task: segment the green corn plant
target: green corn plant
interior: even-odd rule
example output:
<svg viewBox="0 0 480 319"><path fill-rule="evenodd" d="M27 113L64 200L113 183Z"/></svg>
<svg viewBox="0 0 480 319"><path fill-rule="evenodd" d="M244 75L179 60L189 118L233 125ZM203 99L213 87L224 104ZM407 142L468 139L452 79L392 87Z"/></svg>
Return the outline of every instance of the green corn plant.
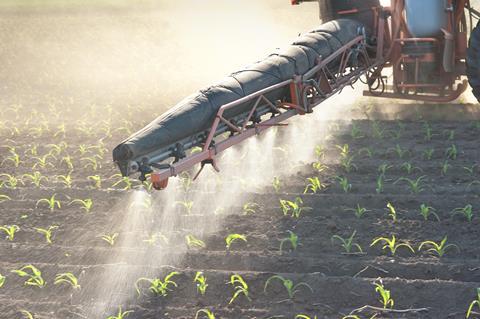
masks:
<svg viewBox="0 0 480 319"><path fill-rule="evenodd" d="M423 158L426 160L431 160L433 157L434 152L435 152L434 148L429 148L425 150L424 150L423 154Z"/></svg>
<svg viewBox="0 0 480 319"><path fill-rule="evenodd" d="M405 170L405 171L408 175L412 174L415 170L422 171L421 168L417 167L413 165L409 162L404 162L401 166L401 168Z"/></svg>
<svg viewBox="0 0 480 319"><path fill-rule="evenodd" d="M275 176L273 179L272 184L273 190L274 188L275 193L278 193L280 191L281 187L281 182L279 178L280 177Z"/></svg>
<svg viewBox="0 0 480 319"><path fill-rule="evenodd" d="M14 167L18 168L21 162L20 157L18 153L16 153L15 148L11 148L9 152L10 152L10 155L5 158L1 163L2 165L7 162L11 162L14 166Z"/></svg>
<svg viewBox="0 0 480 319"><path fill-rule="evenodd" d="M116 187L122 184L124 185L123 190L128 190L132 189L133 184L131 180L128 176L123 176L120 174L115 174L110 178L119 178L113 185L112 183L112 187Z"/></svg>
<svg viewBox="0 0 480 319"><path fill-rule="evenodd" d="M384 163L380 165L379 165L377 169L378 172L382 174L380 175L386 175L387 171L392 168L393 168L393 165L389 165L385 163Z"/></svg>
<svg viewBox="0 0 480 319"><path fill-rule="evenodd" d="M418 252L419 250L420 252L423 247L428 246L431 248L427 249L427 252L431 252L437 254L438 257L443 257L446 252L446 250L452 247L452 248L456 248L459 253L460 249L457 245L453 244L447 244L447 236L446 236L438 243L437 243L433 241L424 241L419 245Z"/></svg>
<svg viewBox="0 0 480 319"><path fill-rule="evenodd" d="M102 187L102 180L101 176L97 175L92 175L87 177L88 180L92 181L94 189L101 189Z"/></svg>
<svg viewBox="0 0 480 319"><path fill-rule="evenodd" d="M62 142L58 144L49 144L46 146L50 149L48 153L56 157L57 156L58 156L63 152L64 152L67 147L68 146L66 142Z"/></svg>
<svg viewBox="0 0 480 319"><path fill-rule="evenodd" d="M280 242L280 248L279 246L280 254L284 253L283 252L283 248L286 243L290 243L291 246L294 251L295 251L298 246L298 235L289 230L286 231L289 233L289 236L285 238L283 238Z"/></svg>
<svg viewBox="0 0 480 319"><path fill-rule="evenodd" d="M295 316L295 319L317 319L317 316L312 317L304 314L299 314Z"/></svg>
<svg viewBox="0 0 480 319"><path fill-rule="evenodd" d="M438 221L440 221L440 219L438 215L436 213L434 208L430 206L424 205L426 204L421 204L420 209L420 213L422 217L423 217L425 221L429 219L430 216L434 216L437 220Z"/></svg>
<svg viewBox="0 0 480 319"><path fill-rule="evenodd" d="M29 278L25 281L24 285L35 286L41 288L43 288L46 284L45 280L42 277L41 271L33 265L29 264L19 269L11 270L11 272L16 274L21 277L25 277Z"/></svg>
<svg viewBox="0 0 480 319"><path fill-rule="evenodd" d="M309 191L313 192L311 193L316 193L321 190L327 187L326 186L326 185L320 181L321 180L317 177L310 177L306 179L307 184L304 190L304 194L305 194Z"/></svg>
<svg viewBox="0 0 480 319"><path fill-rule="evenodd" d="M369 158L373 158L374 153L375 153L373 149L369 147L364 147L360 149L359 149L357 153L359 157L360 156L364 156Z"/></svg>
<svg viewBox="0 0 480 319"><path fill-rule="evenodd" d="M383 244L382 250L390 249L391 254L394 257L399 247L404 247L408 249L413 253L415 253L415 251L412 247L412 246L407 243L398 243L394 234L391 239L386 237L378 237L374 239L370 245L370 248L374 246L378 243L383 242L384 246Z"/></svg>
<svg viewBox="0 0 480 319"><path fill-rule="evenodd" d="M346 211L350 211L354 212L355 216L360 219L361 218L368 212L372 211L363 207L358 204L357 205L355 208L347 208Z"/></svg>
<svg viewBox="0 0 480 319"><path fill-rule="evenodd" d="M43 169L48 168L46 167L52 168L55 166L47 160L51 157L56 160L55 156L51 155L53 154L48 153L43 156L38 157L34 157L32 158L36 161L32 167L32 169L37 169L37 167L39 167Z"/></svg>
<svg viewBox="0 0 480 319"><path fill-rule="evenodd" d="M194 202L192 201L186 200L184 201L176 201L175 204L180 206L184 209L186 214L188 215L191 214L193 208Z"/></svg>
<svg viewBox="0 0 480 319"><path fill-rule="evenodd" d="M469 306L466 314L466 318L470 318L471 315L473 311L474 306L478 306L476 307L480 309L480 288L477 288L477 299L472 301Z"/></svg>
<svg viewBox="0 0 480 319"><path fill-rule="evenodd" d="M294 202L293 200L293 203L292 201L280 199L280 206L284 215L285 216L289 214L290 213L292 217L299 218L302 212L305 211L313 209L310 207L304 207L303 205L303 201L300 197L296 197Z"/></svg>
<svg viewBox="0 0 480 319"><path fill-rule="evenodd" d="M184 172L179 175L180 179L179 178L181 188L184 192L188 192L191 188L193 183L193 180L191 176L188 172Z"/></svg>
<svg viewBox="0 0 480 319"><path fill-rule="evenodd" d="M314 152L317 158L317 159L322 160L325 158L325 150L323 146L321 145L316 145L314 149Z"/></svg>
<svg viewBox="0 0 480 319"><path fill-rule="evenodd" d="M302 282L295 284L292 280L288 279L285 278L279 275L274 275L270 277L269 277L265 283L264 287L264 291L265 295L267 292L267 288L271 281L275 280L279 280L283 285L286 290L290 299L293 299L294 295L301 291L297 288L303 287L308 288L313 294L313 288L312 290L311 286L304 282Z"/></svg>
<svg viewBox="0 0 480 319"><path fill-rule="evenodd" d="M22 182L25 180L29 180L31 183L37 187L40 187L43 180L48 182L48 177L42 175L39 171L35 171L34 173L30 174L23 174L22 177Z"/></svg>
<svg viewBox="0 0 480 319"><path fill-rule="evenodd" d="M1 194L0 195L0 203L4 203L3 202L12 200L9 196Z"/></svg>
<svg viewBox="0 0 480 319"><path fill-rule="evenodd" d="M470 175L474 175L477 167L479 166L477 164L473 164L475 165L463 167L464 170Z"/></svg>
<svg viewBox="0 0 480 319"><path fill-rule="evenodd" d="M198 271L197 271L195 276L193 282L196 283L197 291L199 293L202 295L205 295L207 287L208 287L207 280L207 279L203 273L204 272Z"/></svg>
<svg viewBox="0 0 480 319"><path fill-rule="evenodd" d="M449 160L446 160L442 163L441 168L441 174L442 176L446 176L448 172L448 171L451 166L448 161Z"/></svg>
<svg viewBox="0 0 480 319"><path fill-rule="evenodd" d="M1 274L0 275L0 288L3 287L4 283L5 285L6 277Z"/></svg>
<svg viewBox="0 0 480 319"><path fill-rule="evenodd" d="M245 235L239 234L230 234L225 238L226 246L227 250L230 250L231 246L233 243L234 242L240 240L244 242L247 242L247 239Z"/></svg>
<svg viewBox="0 0 480 319"><path fill-rule="evenodd" d="M364 138L364 136L359 128L355 122L352 122L351 129L351 130L350 134L353 139L359 139Z"/></svg>
<svg viewBox="0 0 480 319"><path fill-rule="evenodd" d="M6 238L10 241L13 241L15 236L15 233L19 231L20 229L20 227L16 225L3 225L5 226L0 226L0 231L4 232L6 234Z"/></svg>
<svg viewBox="0 0 480 319"><path fill-rule="evenodd" d="M89 198L83 200L81 199L75 199L68 204L70 205L75 204L79 204L81 209L83 209L86 213L90 213L93 206L93 200Z"/></svg>
<svg viewBox="0 0 480 319"><path fill-rule="evenodd" d="M112 234L105 234L100 236L100 238L106 242L111 246L113 246L115 243L117 236L118 238L119 233L114 233Z"/></svg>
<svg viewBox="0 0 480 319"><path fill-rule="evenodd" d="M29 311L22 309L24 310L20 310L20 312L23 316L26 319L35 319L33 314Z"/></svg>
<svg viewBox="0 0 480 319"><path fill-rule="evenodd" d="M452 211L452 215L454 216L458 214L462 215L463 216L467 219L468 222L471 222L473 219L474 218L473 207L471 204L469 204L464 207L456 208L453 210Z"/></svg>
<svg viewBox="0 0 480 319"><path fill-rule="evenodd" d="M392 217L393 222L396 222L397 220L397 215L398 217L395 207L389 202L388 202L386 207L388 208L388 215L391 219Z"/></svg>
<svg viewBox="0 0 480 319"><path fill-rule="evenodd" d="M328 166L318 161L312 164L313 169L317 171L319 173L323 172L328 169Z"/></svg>
<svg viewBox="0 0 480 319"><path fill-rule="evenodd" d="M348 144L343 144L345 145L336 145L336 148L340 150L340 154L341 158L344 158L349 157L350 153L350 148Z"/></svg>
<svg viewBox="0 0 480 319"><path fill-rule="evenodd" d="M358 243L354 243L354 238L356 234L356 231L352 231L354 232L347 238L344 238L338 235L334 235L331 237L332 245L333 245L335 240L336 240L340 241L341 245L347 254L353 253L352 252L353 247L357 248L358 252L363 253L363 251L361 247Z"/></svg>
<svg viewBox="0 0 480 319"><path fill-rule="evenodd" d="M4 187L11 189L16 189L21 182L22 184L22 180L20 179L19 179L13 175L7 174L0 174L0 177L2 177L2 179L0 182L0 187L6 186Z"/></svg>
<svg viewBox="0 0 480 319"><path fill-rule="evenodd" d="M189 235L185 236L187 246L190 248L205 248L206 246L205 242L199 239L198 239L192 235Z"/></svg>
<svg viewBox="0 0 480 319"><path fill-rule="evenodd" d="M160 239L163 243L163 244L168 245L169 243L169 239L164 235L158 232L157 233L151 234L148 238L143 240L143 242L145 242L151 245L153 245L157 243Z"/></svg>
<svg viewBox="0 0 480 319"><path fill-rule="evenodd" d="M202 315L208 319L214 319L216 318L213 312L207 309L200 309L196 312L195 319L199 319Z"/></svg>
<svg viewBox="0 0 480 319"><path fill-rule="evenodd" d="M353 170L357 170L359 168L353 163L354 157L355 156L350 156L342 158L341 157L340 164L347 174L348 173L349 173L353 171Z"/></svg>
<svg viewBox="0 0 480 319"><path fill-rule="evenodd" d="M50 198L44 198L37 201L36 206L38 209L38 205L44 203L46 203L52 212L54 211L55 207L59 208L60 210L61 206L61 202L55 198L57 194L53 194Z"/></svg>
<svg viewBox="0 0 480 319"><path fill-rule="evenodd" d="M229 283L231 285L234 287L234 292L232 297L229 302L229 304L231 304L242 294L250 301L252 301L250 297L249 296L249 287L241 275L236 274L232 275L231 275Z"/></svg>
<svg viewBox="0 0 480 319"><path fill-rule="evenodd" d="M398 179L393 183L395 184L398 182L404 181L407 182L408 187L412 194L417 194L424 191L425 189L423 184L426 177L424 174L423 176L421 176L416 179L411 179L404 177L402 177Z"/></svg>
<svg viewBox="0 0 480 319"><path fill-rule="evenodd" d="M73 183L73 180L70 173L69 174L63 175L58 175L56 176L57 180L58 181L62 184L67 188L71 188Z"/></svg>
<svg viewBox="0 0 480 319"><path fill-rule="evenodd" d="M67 156L62 157L61 162L62 165L64 163L71 172L74 168L73 161L71 156L67 155Z"/></svg>
<svg viewBox="0 0 480 319"><path fill-rule="evenodd" d="M243 205L243 213L244 215L248 215L256 213L260 209L260 205L256 203L252 202L248 202Z"/></svg>
<svg viewBox="0 0 480 319"><path fill-rule="evenodd" d="M347 177L339 176L337 176L337 179L343 191L346 193L350 192L352 188L352 184L350 184Z"/></svg>
<svg viewBox="0 0 480 319"><path fill-rule="evenodd" d="M392 309L394 305L394 301L391 297L391 292L385 288L381 279L379 279L379 281L374 283L375 289L375 291L379 294L380 298L379 300L382 304L384 309L390 308Z"/></svg>
<svg viewBox="0 0 480 319"><path fill-rule="evenodd" d="M446 149L445 154L448 159L456 160L455 159L457 158L458 152L457 148L455 144L451 144L451 146Z"/></svg>
<svg viewBox="0 0 480 319"><path fill-rule="evenodd" d="M149 285L148 290L156 295L166 297L171 290L169 286L178 287L177 283L171 279L175 276L181 273L174 271L166 275L163 280L160 278L147 278L143 277L138 279L135 283L135 288L139 297L142 295L141 288L139 285L140 283L146 281Z"/></svg>
<svg viewBox="0 0 480 319"><path fill-rule="evenodd" d="M386 152L394 152L397 156L398 158L403 159L409 152L409 150L404 149L403 150L399 144L396 144L395 148L391 148Z"/></svg>
<svg viewBox="0 0 480 319"><path fill-rule="evenodd" d="M378 121L373 121L372 124L372 133L373 137L379 139L383 139L385 134L385 130Z"/></svg>
<svg viewBox="0 0 480 319"><path fill-rule="evenodd" d="M96 156L90 156L92 157L87 157L81 158L81 161L87 162L86 163L83 167L84 169L88 169L89 168L96 172L98 168L102 167L98 161Z"/></svg>
<svg viewBox="0 0 480 319"><path fill-rule="evenodd" d="M423 126L425 135L424 139L427 141L430 141L432 137L432 129L428 122L425 121Z"/></svg>
<svg viewBox="0 0 480 319"><path fill-rule="evenodd" d="M376 182L376 187L375 189L377 194L379 194L383 193L384 189L384 185L385 179L383 174L381 174L377 177Z"/></svg>
<svg viewBox="0 0 480 319"><path fill-rule="evenodd" d="M126 311L122 311L121 305L118 310L118 311L117 315L113 315L106 318L109 319L122 319L126 318L129 314L135 312L132 310Z"/></svg>
<svg viewBox="0 0 480 319"><path fill-rule="evenodd" d="M57 285L64 283L65 284L69 285L74 289L80 289L81 287L78 283L78 279L73 273L67 272L69 273L61 273L56 275L54 280L54 284Z"/></svg>
<svg viewBox="0 0 480 319"><path fill-rule="evenodd" d="M46 242L49 244L53 243L52 242L52 237L53 231L59 228L58 226L54 225L48 227L48 229L42 228L34 228L37 232L45 236Z"/></svg>
<svg viewBox="0 0 480 319"><path fill-rule="evenodd" d="M55 137L62 136L64 139L66 135L66 133L65 124L63 123L61 124L56 128L58 129L54 134L53 136Z"/></svg>

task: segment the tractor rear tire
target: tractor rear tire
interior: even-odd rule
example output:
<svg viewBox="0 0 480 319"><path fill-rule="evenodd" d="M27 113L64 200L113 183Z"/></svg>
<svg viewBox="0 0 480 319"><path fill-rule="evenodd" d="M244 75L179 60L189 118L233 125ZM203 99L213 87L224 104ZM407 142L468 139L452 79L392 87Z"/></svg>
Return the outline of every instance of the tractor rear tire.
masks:
<svg viewBox="0 0 480 319"><path fill-rule="evenodd" d="M476 98L480 103L480 20L476 26L473 30L470 36L467 52L466 65L467 63L467 77L473 93Z"/></svg>

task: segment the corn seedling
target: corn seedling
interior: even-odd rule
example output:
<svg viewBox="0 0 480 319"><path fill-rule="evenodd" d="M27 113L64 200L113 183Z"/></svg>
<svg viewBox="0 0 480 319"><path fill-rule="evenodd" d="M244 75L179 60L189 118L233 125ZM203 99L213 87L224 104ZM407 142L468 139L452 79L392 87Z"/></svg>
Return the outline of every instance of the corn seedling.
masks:
<svg viewBox="0 0 480 319"><path fill-rule="evenodd" d="M10 240L8 241L13 241L15 236L15 233L19 231L20 229L20 227L16 225L3 225L5 226L0 226L0 231L3 231L6 235L6 239Z"/></svg>
<svg viewBox="0 0 480 319"><path fill-rule="evenodd" d="M385 175L381 174L377 177L376 182L376 187L375 189L377 194L379 194L383 193L384 189L384 185L385 181L384 176Z"/></svg>
<svg viewBox="0 0 480 319"><path fill-rule="evenodd" d="M384 163L380 165L379 166L377 170L383 175L386 175L386 172L390 169L394 167L391 165L389 165L385 163Z"/></svg>
<svg viewBox="0 0 480 319"><path fill-rule="evenodd" d="M260 205L256 203L252 202L248 202L243 205L243 213L244 215L248 215L256 213L260 208Z"/></svg>
<svg viewBox="0 0 480 319"><path fill-rule="evenodd" d="M313 168L319 173L320 173L328 169L328 166L320 162L314 162L312 165Z"/></svg>
<svg viewBox="0 0 480 319"><path fill-rule="evenodd" d="M167 296L169 291L173 291L169 287L171 286L178 287L177 283L172 280L173 276L179 275L181 273L173 271L166 275L163 280L159 278L154 278L152 279L143 277L138 279L135 283L135 288L137 292L138 296L141 296L141 288L138 284L145 281L149 284L148 290L156 295L158 295L163 297Z"/></svg>
<svg viewBox="0 0 480 319"><path fill-rule="evenodd" d="M363 207L361 207L358 203L357 206L354 208L347 208L346 211L350 211L354 212L355 216L360 219L361 218L365 215L365 213L369 212L371 211Z"/></svg>
<svg viewBox="0 0 480 319"><path fill-rule="evenodd" d="M429 149L424 150L423 154L423 158L426 160L431 160L433 156L435 150L433 148L429 148Z"/></svg>
<svg viewBox="0 0 480 319"><path fill-rule="evenodd" d="M122 309L120 305L117 315L113 315L106 318L109 319L122 319L126 318L129 314L135 312L131 310L127 311L122 311Z"/></svg>
<svg viewBox="0 0 480 319"><path fill-rule="evenodd" d="M351 130L350 134L353 139L359 139L364 138L364 136L359 128L355 122L352 122L351 129Z"/></svg>
<svg viewBox="0 0 480 319"><path fill-rule="evenodd" d="M93 187L96 189L101 189L102 187L102 178L98 175L90 175L92 176L88 176L87 179L93 182Z"/></svg>
<svg viewBox="0 0 480 319"><path fill-rule="evenodd" d="M169 242L168 238L164 235L160 233L153 233L155 234L151 234L148 238L143 240L143 242L145 242L151 245L153 245L157 243L160 239L164 244L168 245L169 243Z"/></svg>
<svg viewBox="0 0 480 319"><path fill-rule="evenodd" d="M16 274L21 277L25 277L29 278L25 281L24 285L35 286L41 288L45 286L46 284L45 280L42 277L41 271L33 265L29 264L21 268L22 269L11 270L11 272Z"/></svg>
<svg viewBox="0 0 480 319"><path fill-rule="evenodd" d="M374 283L375 287L375 291L379 294L380 298L379 300L382 304L384 309L390 308L392 309L394 305L394 301L391 297L391 295L390 290L388 290L384 287L383 283L380 279L379 282Z"/></svg>
<svg viewBox="0 0 480 319"><path fill-rule="evenodd" d="M399 144L396 144L395 148L391 148L386 152L394 152L397 156L398 158L403 159L409 152L408 150L404 149L403 150Z"/></svg>
<svg viewBox="0 0 480 319"><path fill-rule="evenodd" d="M405 170L405 171L408 175L412 174L415 170L422 171L422 169L413 165L409 162L404 162L401 166L401 168Z"/></svg>
<svg viewBox="0 0 480 319"><path fill-rule="evenodd" d="M232 304L240 294L242 294L250 301L252 300L249 296L249 288L247 284L244 280L241 275L235 274L231 275L229 283L230 284L234 287L234 293L232 297L229 302L229 304Z"/></svg>
<svg viewBox="0 0 480 319"><path fill-rule="evenodd" d="M341 158L345 158L349 157L350 151L349 145L347 144L345 144L341 146L340 145L336 145L336 148L340 150L340 154Z"/></svg>
<svg viewBox="0 0 480 319"><path fill-rule="evenodd" d="M313 193L317 193L318 191L323 189L326 188L326 185L322 183L318 177L311 177L307 178L307 184L305 188L304 193L305 194L309 191L311 191Z"/></svg>
<svg viewBox="0 0 480 319"><path fill-rule="evenodd" d="M284 215L285 216L289 214L290 213L292 217L299 218L301 214L304 210L309 210L312 208L308 207L303 207L303 201L300 197L296 197L294 202L292 201L280 199L280 206Z"/></svg>
<svg viewBox="0 0 480 319"><path fill-rule="evenodd" d="M429 252L436 253L439 258L443 257L443 256L450 247L453 247L457 249L457 251L460 251L460 249L457 245L453 244L447 244L447 236L446 236L438 243L437 243L433 241L425 241L421 243L418 249L419 252L424 246L430 246L430 248L426 251Z"/></svg>
<svg viewBox="0 0 480 319"><path fill-rule="evenodd" d="M441 168L441 174L442 176L446 176L448 172L448 171L451 166L448 161L449 160L446 160L442 163Z"/></svg>
<svg viewBox="0 0 480 319"><path fill-rule="evenodd" d="M312 317L304 314L299 314L295 316L295 319L317 319L317 316Z"/></svg>
<svg viewBox="0 0 480 319"><path fill-rule="evenodd" d="M446 149L445 154L448 159L456 160L455 159L457 158L458 152L457 148L455 144L452 144L451 146Z"/></svg>
<svg viewBox="0 0 480 319"><path fill-rule="evenodd" d="M325 151L324 147L320 145L316 145L314 149L315 154L316 156L319 160L323 160L325 157Z"/></svg>
<svg viewBox="0 0 480 319"><path fill-rule="evenodd" d="M395 207L389 202L388 202L386 207L388 208L388 215L391 219L392 217L393 222L396 222L397 220L397 215L398 217Z"/></svg>
<svg viewBox="0 0 480 319"><path fill-rule="evenodd" d="M280 254L284 253L283 252L283 247L286 243L290 243L291 246L294 251L295 251L298 246L298 235L289 230L287 232L289 233L289 237L283 238L280 242L280 248L279 246Z"/></svg>
<svg viewBox="0 0 480 319"><path fill-rule="evenodd" d="M352 184L350 184L347 177L339 176L336 177L343 191L346 193L350 192L352 188Z"/></svg>
<svg viewBox="0 0 480 319"><path fill-rule="evenodd" d="M463 216L467 219L468 223L472 221L474 217L473 210L473 206L470 204L469 204L462 208L455 208L452 212L453 216L459 214Z"/></svg>
<svg viewBox="0 0 480 319"><path fill-rule="evenodd" d="M237 234L230 234L225 238L226 246L227 250L230 250L230 248L233 243L234 242L240 240L246 242L247 242L247 239L245 235Z"/></svg>
<svg viewBox="0 0 480 319"><path fill-rule="evenodd" d="M182 207L187 215L189 215L192 211L193 206L194 202L192 201L187 200L183 201L176 201L175 204Z"/></svg>
<svg viewBox="0 0 480 319"><path fill-rule="evenodd" d="M14 166L14 167L18 168L21 162L20 157L18 153L16 153L15 148L11 148L10 151L10 156L8 156L2 161L2 165L7 162L11 162Z"/></svg>
<svg viewBox="0 0 480 319"><path fill-rule="evenodd" d="M199 319L202 315L208 319L215 319L215 316L213 312L207 309L201 309L196 312L195 319Z"/></svg>
<svg viewBox="0 0 480 319"><path fill-rule="evenodd" d="M122 184L124 185L123 190L128 190L132 189L133 184L131 180L128 176L123 176L120 174L114 174L111 178L115 177L120 179L113 184L112 183L112 187L116 187Z"/></svg>
<svg viewBox="0 0 480 319"><path fill-rule="evenodd" d="M412 246L407 243L401 243L397 242L395 235L392 235L392 238L380 237L374 239L370 245L370 247L376 246L375 245L380 242L383 242L384 246L383 244L382 250L384 250L389 249L393 257L394 255L395 257L396 252L400 247L404 247L408 249L413 253L415 253L415 251L412 247Z"/></svg>
<svg viewBox="0 0 480 319"><path fill-rule="evenodd" d="M65 164L70 171L72 171L74 168L73 162L71 156L67 155L67 156L62 157L61 164L65 163Z"/></svg>
<svg viewBox="0 0 480 319"><path fill-rule="evenodd" d="M78 278L72 273L60 273L55 276L54 283L56 285L64 283L71 286L74 289L80 289L81 287L78 283Z"/></svg>
<svg viewBox="0 0 480 319"><path fill-rule="evenodd" d="M6 186L4 187L11 189L16 189L20 182L21 184L22 182L22 181L13 175L7 174L0 174L0 177L2 177L2 179L0 182L0 187Z"/></svg>
<svg viewBox="0 0 480 319"><path fill-rule="evenodd" d="M101 239L105 241L111 246L113 246L115 243L116 238L118 237L119 233L114 233L112 234L105 234L100 236Z"/></svg>
<svg viewBox="0 0 480 319"><path fill-rule="evenodd" d="M376 153L372 149L368 147L364 147L364 148L359 149L357 153L358 153L359 156L365 156L369 158L373 158L374 153Z"/></svg>
<svg viewBox="0 0 480 319"><path fill-rule="evenodd" d="M272 184L273 190L274 188L275 193L278 193L280 190L281 186L281 182L279 178L280 177L275 176L273 179Z"/></svg>
<svg viewBox="0 0 480 319"><path fill-rule="evenodd" d="M85 157L81 159L82 161L86 162L86 163L83 168L86 169L90 168L94 171L96 172L99 167L101 167L101 165L99 164L96 156L93 156L89 157Z"/></svg>
<svg viewBox="0 0 480 319"><path fill-rule="evenodd" d="M39 204L46 203L51 211L53 212L55 208L56 207L60 209L61 207L61 202L55 198L57 194L53 194L50 198L44 198L37 201L36 206L37 208Z"/></svg>
<svg viewBox="0 0 480 319"><path fill-rule="evenodd" d="M83 209L86 213L90 213L93 206L93 200L89 198L88 198L84 200L80 199L75 199L72 201L71 201L69 205L75 204L79 204L81 209Z"/></svg>
<svg viewBox="0 0 480 319"><path fill-rule="evenodd" d="M32 158L36 161L32 167L32 169L37 169L37 167L44 169L48 167L52 168L54 167L52 163L48 162L49 157L56 159L52 154L48 153L43 156L39 157L34 157Z"/></svg>
<svg viewBox="0 0 480 319"><path fill-rule="evenodd" d="M0 288L3 287L4 283L5 285L6 277L1 274L0 275Z"/></svg>
<svg viewBox="0 0 480 319"><path fill-rule="evenodd" d="M477 164L473 164L475 165L463 167L464 170L470 175L474 175L475 173L475 171L478 166Z"/></svg>
<svg viewBox="0 0 480 319"><path fill-rule="evenodd" d="M421 204L420 209L420 213L424 220L428 220L429 216L433 216L438 220L436 221L440 221L440 220L439 216L435 213L435 209L432 207L428 206L424 204Z"/></svg>
<svg viewBox="0 0 480 319"><path fill-rule="evenodd" d="M193 179L192 178L188 172L184 172L179 175L180 179L179 178L181 188L184 192L188 192L190 189L193 183Z"/></svg>
<svg viewBox="0 0 480 319"><path fill-rule="evenodd" d="M427 141L430 141L432 137L432 129L428 122L424 122L423 128L424 128L425 137L423 138Z"/></svg>
<svg viewBox="0 0 480 319"><path fill-rule="evenodd" d="M398 180L394 182L394 184L399 183L397 182L403 181L407 182L408 187L412 194L417 194L424 191L425 189L423 185L421 184L425 183L422 181L427 177L424 175L422 176L421 176L416 179L411 179L404 177L399 178Z"/></svg>
<svg viewBox="0 0 480 319"><path fill-rule="evenodd" d="M185 237L187 245L190 248L205 248L206 246L205 242L199 239L198 239L192 235L188 235Z"/></svg>
<svg viewBox="0 0 480 319"><path fill-rule="evenodd" d="M372 133L373 137L379 139L383 139L385 134L385 130L378 121L373 121L372 124Z"/></svg>
<svg viewBox="0 0 480 319"><path fill-rule="evenodd" d="M50 244L52 243L52 235L53 231L59 228L58 226L54 225L48 227L48 229L42 228L34 228L37 232L45 236L46 242Z"/></svg>
<svg viewBox="0 0 480 319"><path fill-rule="evenodd" d="M34 173L30 174L26 174L22 175L22 181L27 180L28 180L34 185L37 187L40 187L43 180L48 181L48 177L42 175L39 171L35 171Z"/></svg>
<svg viewBox="0 0 480 319"><path fill-rule="evenodd" d="M347 254L353 253L352 252L353 247L357 248L358 252L363 253L363 251L361 247L358 243L354 243L354 238L356 234L356 231L352 231L354 232L348 238L344 238L338 235L332 235L331 240L333 245L334 243L335 238L336 240L340 241L341 245Z"/></svg>
<svg viewBox="0 0 480 319"><path fill-rule="evenodd" d="M271 281L276 279L277 280L281 281L281 282L286 290L290 299L293 299L294 295L299 292L298 288L303 287L308 288L313 294L313 289L308 284L304 282L299 282L301 283L294 284L292 280L287 279L279 275L274 275L270 277L269 277L266 282L264 286L264 293L268 292L267 291L267 288Z"/></svg>
<svg viewBox="0 0 480 319"><path fill-rule="evenodd" d="M346 173L349 173L353 171L353 170L357 170L358 168L353 162L354 156L349 156L341 159L340 164L342 166Z"/></svg>
<svg viewBox="0 0 480 319"><path fill-rule="evenodd" d="M6 195L0 194L0 203L7 201L10 201L11 199L10 197Z"/></svg>
<svg viewBox="0 0 480 319"><path fill-rule="evenodd" d="M73 180L70 173L69 174L63 175L58 175L56 176L57 180L67 188L71 188L73 183Z"/></svg>
<svg viewBox="0 0 480 319"><path fill-rule="evenodd" d="M20 310L20 312L23 316L24 319L35 319L33 314L29 311L25 310Z"/></svg>
<svg viewBox="0 0 480 319"><path fill-rule="evenodd" d="M196 283L197 291L199 293L202 295L205 295L207 287L208 287L207 280L207 279L203 273L204 272L197 271L195 276L193 282Z"/></svg>
<svg viewBox="0 0 480 319"><path fill-rule="evenodd" d="M480 309L480 288L477 288L477 299L472 301L469 306L466 314L466 318L470 318L471 315L474 307L475 306Z"/></svg>

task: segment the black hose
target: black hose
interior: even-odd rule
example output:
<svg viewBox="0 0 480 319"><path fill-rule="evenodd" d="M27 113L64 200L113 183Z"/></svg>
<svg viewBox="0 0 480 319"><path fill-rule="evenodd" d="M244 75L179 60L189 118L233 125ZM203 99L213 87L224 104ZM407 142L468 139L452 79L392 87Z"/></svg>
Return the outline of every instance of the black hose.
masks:
<svg viewBox="0 0 480 319"><path fill-rule="evenodd" d="M467 56L466 60L467 68L467 77L473 93L479 102L480 100L480 20L476 26L471 33L469 41L469 45L467 51Z"/></svg>

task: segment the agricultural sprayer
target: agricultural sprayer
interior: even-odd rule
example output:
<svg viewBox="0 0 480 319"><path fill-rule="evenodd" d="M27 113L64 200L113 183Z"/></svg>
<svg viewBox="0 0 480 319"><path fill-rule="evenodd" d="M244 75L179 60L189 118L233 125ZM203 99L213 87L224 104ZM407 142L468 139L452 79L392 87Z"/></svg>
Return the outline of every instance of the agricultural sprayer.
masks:
<svg viewBox="0 0 480 319"><path fill-rule="evenodd" d="M243 70L234 73L218 83L187 98L118 145L113 152L113 159L125 177L138 172L142 181L149 176L155 189L162 189L167 186L169 178L200 164L200 172L207 163L218 171L215 159L217 154L273 126L280 125L292 116L312 113L315 107L346 87L360 80L367 86L364 95L377 97L435 102L449 102L459 97L468 87L466 75L476 97L480 99L480 27L473 28L474 22L479 19L480 13L471 7L469 0L314 0L319 2L321 20L327 22L298 37L292 44ZM291 0L294 5L307 1Z"/></svg>

